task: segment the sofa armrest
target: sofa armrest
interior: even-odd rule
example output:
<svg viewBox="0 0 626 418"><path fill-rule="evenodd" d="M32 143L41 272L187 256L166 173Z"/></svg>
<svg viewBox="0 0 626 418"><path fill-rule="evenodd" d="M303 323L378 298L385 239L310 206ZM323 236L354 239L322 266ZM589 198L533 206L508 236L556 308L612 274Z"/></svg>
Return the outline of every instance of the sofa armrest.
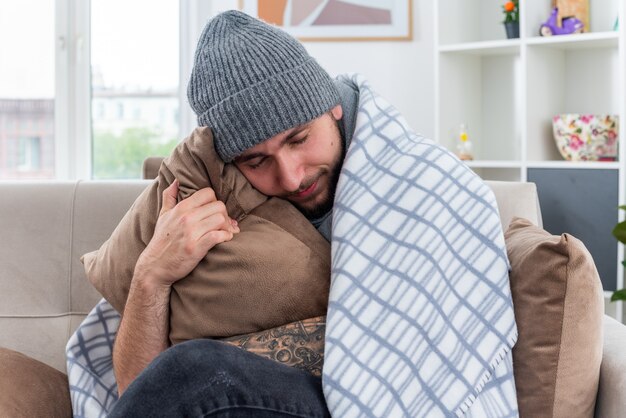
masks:
<svg viewBox="0 0 626 418"><path fill-rule="evenodd" d="M620 417L624 417L626 413L626 325L620 323L614 319L605 315L604 320L604 343L598 394L596 402L596 411L595 416L605 418Z"/></svg>
<svg viewBox="0 0 626 418"><path fill-rule="evenodd" d="M540 227L543 226L536 185L530 182L489 181L484 181L493 191L496 199L503 229L503 232L507 230L511 221L515 217L521 217L527 219L532 223Z"/></svg>

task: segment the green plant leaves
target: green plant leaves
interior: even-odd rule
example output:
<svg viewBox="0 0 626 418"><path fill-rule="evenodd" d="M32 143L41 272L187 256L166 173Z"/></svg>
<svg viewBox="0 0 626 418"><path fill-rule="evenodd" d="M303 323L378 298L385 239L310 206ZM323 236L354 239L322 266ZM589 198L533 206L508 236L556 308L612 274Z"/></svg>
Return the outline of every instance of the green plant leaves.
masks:
<svg viewBox="0 0 626 418"><path fill-rule="evenodd" d="M614 228L612 231L613 236L620 242L626 244L626 221L622 221L624 222L619 222Z"/></svg>
<svg viewBox="0 0 626 418"><path fill-rule="evenodd" d="M612 294L611 298L611 302L614 302L620 300L626 300L626 289L622 289L617 291L616 291Z"/></svg>
<svg viewBox="0 0 626 418"><path fill-rule="evenodd" d="M613 230L612 231L612 235L620 242L626 244L626 221L622 221L622 222L617 223ZM626 210L626 205L620 205L617 209Z"/></svg>
<svg viewBox="0 0 626 418"><path fill-rule="evenodd" d="M617 223L612 232L613 236L620 242L626 244L626 220L621 222ZM611 303L619 300L626 300L626 289L622 289L614 292L611 297ZM626 205L620 205L617 209L626 210ZM621 262L624 267L626 267L626 259Z"/></svg>

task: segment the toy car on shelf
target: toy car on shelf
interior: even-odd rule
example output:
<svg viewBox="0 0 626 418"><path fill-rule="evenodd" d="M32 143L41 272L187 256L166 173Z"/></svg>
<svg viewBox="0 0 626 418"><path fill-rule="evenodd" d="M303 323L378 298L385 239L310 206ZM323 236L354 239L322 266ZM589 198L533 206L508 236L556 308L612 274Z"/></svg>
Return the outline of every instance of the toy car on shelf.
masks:
<svg viewBox="0 0 626 418"><path fill-rule="evenodd" d="M584 25L582 21L572 16L563 18L561 27L557 25L558 17L558 8L554 7L549 18L546 22L542 24L539 31L541 36L563 35L577 33L582 33L584 29Z"/></svg>

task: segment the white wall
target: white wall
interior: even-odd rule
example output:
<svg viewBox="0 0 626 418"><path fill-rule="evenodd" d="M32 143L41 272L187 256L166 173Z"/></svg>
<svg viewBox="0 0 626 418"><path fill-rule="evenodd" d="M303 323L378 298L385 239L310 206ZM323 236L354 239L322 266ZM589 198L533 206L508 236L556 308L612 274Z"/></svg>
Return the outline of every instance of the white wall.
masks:
<svg viewBox="0 0 626 418"><path fill-rule="evenodd" d="M306 42L305 47L331 75L335 75L348 72L357 72L363 74L377 92L395 106L405 116L413 130L433 139L435 130L434 111L434 27L433 23L434 5L433 0L413 0L413 41L379 42Z"/></svg>

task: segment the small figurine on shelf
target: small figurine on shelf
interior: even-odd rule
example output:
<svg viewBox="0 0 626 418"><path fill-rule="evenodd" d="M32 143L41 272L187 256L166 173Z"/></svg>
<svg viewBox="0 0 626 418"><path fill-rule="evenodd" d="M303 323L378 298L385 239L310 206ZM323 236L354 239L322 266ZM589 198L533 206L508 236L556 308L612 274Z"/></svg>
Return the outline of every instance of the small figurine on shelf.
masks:
<svg viewBox="0 0 626 418"><path fill-rule="evenodd" d="M558 24L558 8L554 7L548 20L541 25L540 30L540 35L542 36L563 35L577 33L582 33L584 30L584 25L582 21L575 17L564 17L561 22L561 25Z"/></svg>
<svg viewBox="0 0 626 418"><path fill-rule="evenodd" d="M459 143L457 146L458 153L457 154L460 160L473 160L472 148L472 144L468 137L466 125L463 123L461 123L459 129Z"/></svg>

